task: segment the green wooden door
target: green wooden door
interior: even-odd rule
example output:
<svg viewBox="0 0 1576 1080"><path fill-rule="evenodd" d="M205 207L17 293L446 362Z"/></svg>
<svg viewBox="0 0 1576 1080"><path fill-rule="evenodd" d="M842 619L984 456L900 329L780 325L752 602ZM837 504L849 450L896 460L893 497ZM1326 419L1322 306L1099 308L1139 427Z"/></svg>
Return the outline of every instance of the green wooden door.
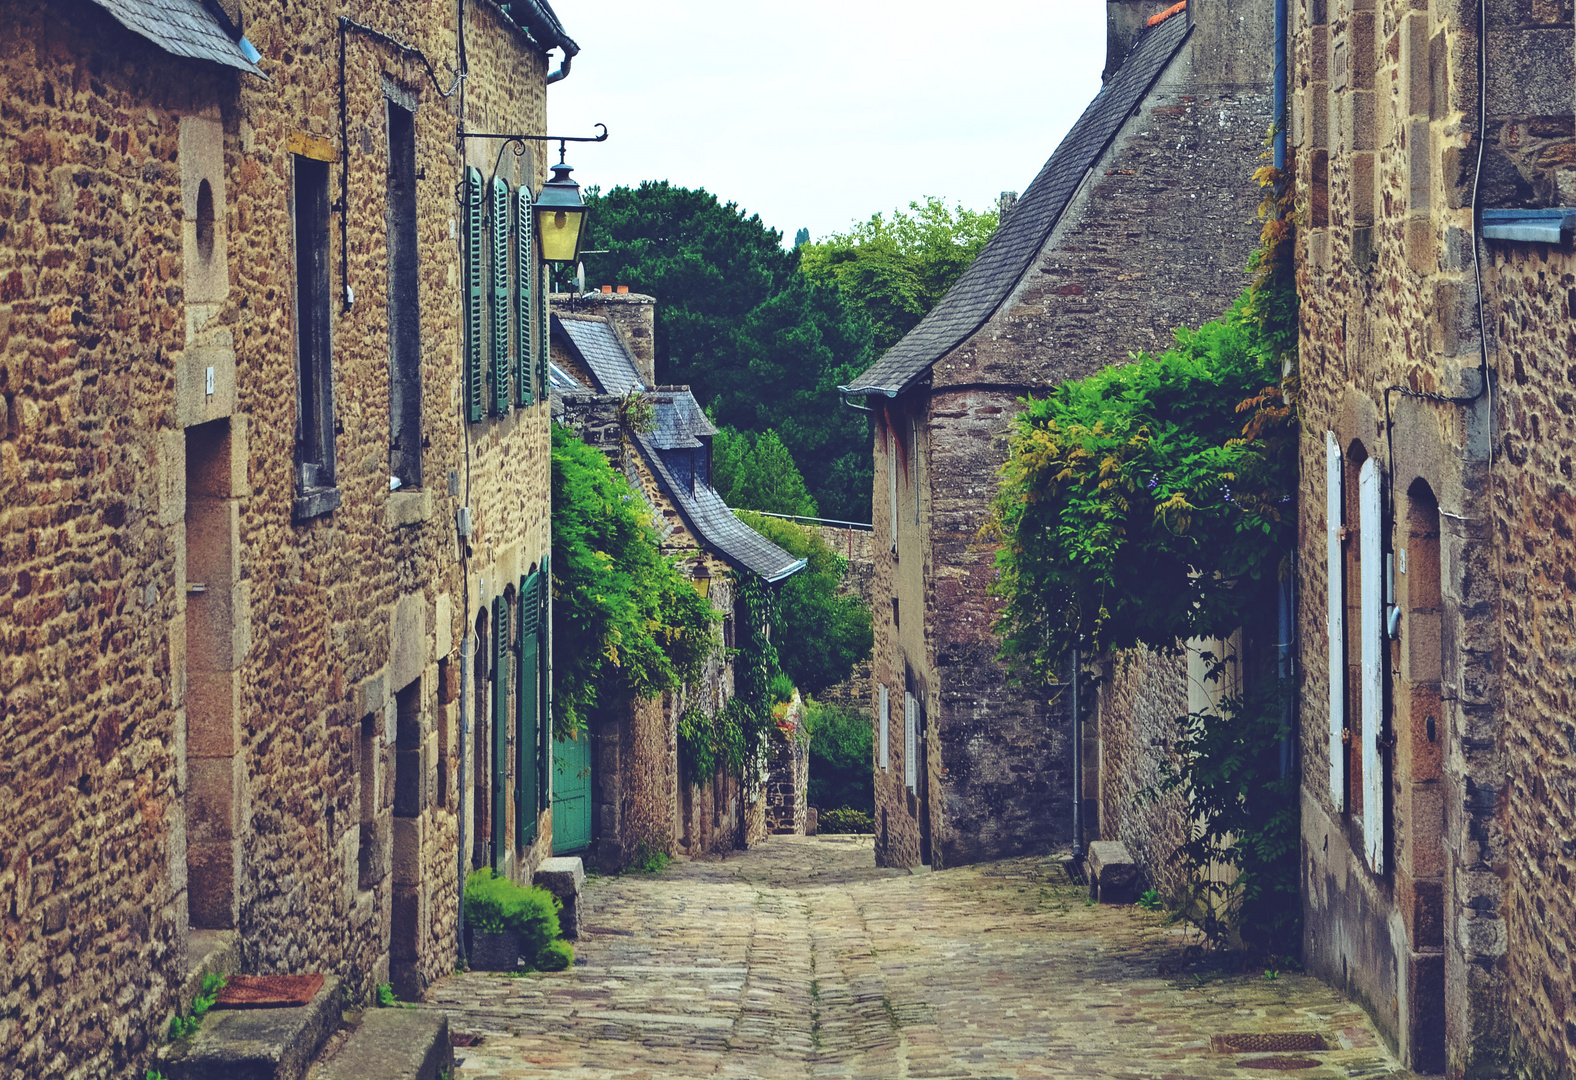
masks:
<svg viewBox="0 0 1576 1080"><path fill-rule="evenodd" d="M554 740L554 769L552 787L553 815L553 851L555 855L573 853L587 849L591 841L591 760L589 733L581 731L578 739Z"/></svg>

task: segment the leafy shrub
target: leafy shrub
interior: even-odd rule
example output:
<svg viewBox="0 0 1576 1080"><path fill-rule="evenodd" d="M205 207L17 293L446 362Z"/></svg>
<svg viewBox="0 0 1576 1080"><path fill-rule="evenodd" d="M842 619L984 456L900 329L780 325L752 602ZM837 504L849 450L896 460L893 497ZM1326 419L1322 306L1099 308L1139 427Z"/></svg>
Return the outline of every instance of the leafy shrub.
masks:
<svg viewBox="0 0 1576 1080"><path fill-rule="evenodd" d="M858 708L822 703L810 699L805 706L805 723L810 739L810 753L808 799L811 805L827 807L842 806L869 813L873 811L872 760L872 721L868 714Z"/></svg>
<svg viewBox="0 0 1576 1080"><path fill-rule="evenodd" d="M559 913L562 904L551 893L538 887L520 886L507 878L496 876L491 869L485 867L472 872L467 879L464 903L466 921L474 930L484 933L512 932L519 937L521 956L532 958L560 935Z"/></svg>
<svg viewBox="0 0 1576 1080"><path fill-rule="evenodd" d="M823 810L818 813L817 832L823 834L872 834L874 830L872 814L846 807L829 810Z"/></svg>
<svg viewBox="0 0 1576 1080"><path fill-rule="evenodd" d="M574 954L572 944L561 939L550 942L535 954L534 965L538 970L551 972L564 970L572 965Z"/></svg>
<svg viewBox="0 0 1576 1080"><path fill-rule="evenodd" d="M737 516L750 527L795 556L807 560L805 568L781 583L771 617L772 637L783 673L805 694L816 694L849 678L855 666L871 654L873 633L870 609L861 597L841 595L839 589L848 564L816 531L796 523L741 510Z"/></svg>

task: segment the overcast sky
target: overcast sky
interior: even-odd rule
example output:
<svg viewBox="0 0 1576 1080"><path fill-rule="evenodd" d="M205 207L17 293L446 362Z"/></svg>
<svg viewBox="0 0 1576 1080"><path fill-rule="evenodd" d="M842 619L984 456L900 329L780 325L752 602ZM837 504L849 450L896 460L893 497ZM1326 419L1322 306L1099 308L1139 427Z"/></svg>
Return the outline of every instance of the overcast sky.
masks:
<svg viewBox="0 0 1576 1080"><path fill-rule="evenodd" d="M1000 0L975 4L924 0L802 0L793 4L750 0L552 0L553 8L581 50L567 79L549 88L548 121L552 133L588 133L596 121L609 126L607 143L570 147L577 181L606 188L654 178L708 190L783 232L788 243L801 225L817 238L931 194L976 210L992 205L1002 190L1023 190L1099 87L1104 57L1103 0Z"/></svg>

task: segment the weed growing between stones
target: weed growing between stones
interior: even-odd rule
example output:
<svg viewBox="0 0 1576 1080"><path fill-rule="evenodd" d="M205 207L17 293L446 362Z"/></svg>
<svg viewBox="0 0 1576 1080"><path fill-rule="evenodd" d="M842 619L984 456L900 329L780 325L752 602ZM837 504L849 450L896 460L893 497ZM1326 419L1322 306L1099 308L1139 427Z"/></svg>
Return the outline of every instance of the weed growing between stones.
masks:
<svg viewBox="0 0 1576 1080"><path fill-rule="evenodd" d="M171 1018L168 1031L168 1040L172 1042L189 1037L200 1027L203 1019L216 1002L220 991L226 984L227 978L224 974L210 973L204 976L201 988L194 998L189 1013L184 1017L178 1014Z"/></svg>
<svg viewBox="0 0 1576 1080"><path fill-rule="evenodd" d="M635 851L628 869L634 872L648 874L655 874L666 870L672 860L669 854L659 848L652 848L642 841Z"/></svg>

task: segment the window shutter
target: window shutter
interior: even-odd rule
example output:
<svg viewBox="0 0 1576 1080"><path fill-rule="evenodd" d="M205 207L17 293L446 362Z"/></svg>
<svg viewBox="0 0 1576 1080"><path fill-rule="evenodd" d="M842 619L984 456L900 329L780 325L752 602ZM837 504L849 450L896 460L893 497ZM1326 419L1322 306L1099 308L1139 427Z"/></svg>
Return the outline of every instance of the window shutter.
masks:
<svg viewBox="0 0 1576 1080"><path fill-rule="evenodd" d="M550 352L550 320L547 284L540 275L535 279L539 285L537 291L535 351L535 382L542 387L545 395L548 383Z"/></svg>
<svg viewBox="0 0 1576 1080"><path fill-rule="evenodd" d="M538 789L540 804L543 809L551 804L550 771L553 736L551 639L551 595L552 581L548 556L543 556L540 574L540 584L536 591L538 615L537 637L539 644L539 721L541 730L538 765L539 777Z"/></svg>
<svg viewBox="0 0 1576 1080"><path fill-rule="evenodd" d="M509 236L510 224L508 185L501 177L495 177L493 185L490 216L491 238L491 373L493 388L493 410L496 416L507 415L512 405L509 376L510 356Z"/></svg>
<svg viewBox="0 0 1576 1080"><path fill-rule="evenodd" d="M508 689L511 674L509 660L510 614L507 602L501 595L495 598L493 606L494 623L493 710L492 718L493 744L492 792L493 798L492 829L494 870L500 865L506 852L506 829L508 762Z"/></svg>
<svg viewBox="0 0 1576 1080"><path fill-rule="evenodd" d="M480 422L484 414L484 374L482 366L483 308L482 290L483 230L482 178L478 169L471 167L465 171L465 243L464 262L465 284L465 388L467 416L470 422Z"/></svg>
<svg viewBox="0 0 1576 1080"><path fill-rule="evenodd" d="M879 688L879 767L884 771L890 771L889 752L890 705L888 689L883 683Z"/></svg>
<svg viewBox="0 0 1576 1080"><path fill-rule="evenodd" d="M538 704L539 652L538 648L539 602L536 596L541 575L533 573L521 578L518 604L519 618L517 698L517 783L516 802L518 843L522 848L536 839L538 805L535 748L539 743Z"/></svg>
<svg viewBox="0 0 1576 1080"><path fill-rule="evenodd" d="M1370 865L1376 873L1383 872L1384 808L1384 785L1378 743L1383 715L1383 651L1382 628L1384 598L1382 592L1381 481L1374 458L1368 458L1359 471L1359 513L1361 576L1361 676L1363 803L1363 828L1366 851Z"/></svg>
<svg viewBox="0 0 1576 1080"><path fill-rule="evenodd" d="M1345 810L1345 788L1343 777L1346 683L1343 568L1343 556L1340 532L1343 515L1342 453L1333 433L1326 431L1327 498L1327 631L1330 794L1335 810Z"/></svg>
<svg viewBox="0 0 1576 1080"><path fill-rule="evenodd" d="M533 281L536 264L532 231L532 206L529 188L523 185L516 190L515 234L517 336L514 357L514 376L516 381L517 403L522 406L533 405L536 389L533 366L535 336L538 331L533 316L534 291Z"/></svg>
<svg viewBox="0 0 1576 1080"><path fill-rule="evenodd" d="M916 757L917 729L917 702L913 694L905 691L904 705L905 709L904 749L905 753L904 769L905 785L912 792L917 791L917 762Z"/></svg>

